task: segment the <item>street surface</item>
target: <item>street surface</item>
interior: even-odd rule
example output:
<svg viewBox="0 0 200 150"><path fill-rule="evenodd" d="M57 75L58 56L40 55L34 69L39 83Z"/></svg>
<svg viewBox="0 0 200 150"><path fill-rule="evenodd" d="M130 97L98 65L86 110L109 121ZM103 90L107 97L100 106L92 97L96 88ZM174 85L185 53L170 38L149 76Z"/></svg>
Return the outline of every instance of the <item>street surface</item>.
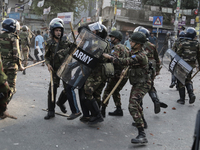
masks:
<svg viewBox="0 0 200 150"><path fill-rule="evenodd" d="M106 116L104 122L92 127L79 121L79 118L72 120L67 120L67 118L57 115L52 120L45 120L43 119L47 112L43 111L42 109L47 107L47 97L48 85L51 78L46 66L38 65L26 70L26 75L23 75L22 72L18 72L17 83L17 92L8 106L8 112L18 118L17 120L8 118L4 120L0 120L0 150L129 150L133 149L144 150L188 150L192 148L193 138L196 115L200 105L200 86L199 82L200 78L200 74L197 74L193 80L194 84L194 92L197 98L194 104L189 104L187 95L185 105L181 105L175 102L179 97L178 91L174 88L170 90L169 86L171 81L171 74L163 67L159 76L156 77L155 84L160 100L168 104L168 108L164 109L163 108L159 114L154 114L154 109L153 104L147 93L143 101L144 105L144 113L148 126L145 130L147 135L148 143L144 146L133 145L130 140L136 137L138 133L137 129L131 125L133 120L129 113L128 109L129 97L131 86L128 82L121 92L122 104L124 115L123 117ZM116 110L115 109L112 97L107 110L107 112ZM71 114L68 102L67 103L67 114ZM58 97L62 89L62 83L56 96ZM57 106L55 111L60 112L59 108ZM29 65L33 64L29 60Z"/></svg>

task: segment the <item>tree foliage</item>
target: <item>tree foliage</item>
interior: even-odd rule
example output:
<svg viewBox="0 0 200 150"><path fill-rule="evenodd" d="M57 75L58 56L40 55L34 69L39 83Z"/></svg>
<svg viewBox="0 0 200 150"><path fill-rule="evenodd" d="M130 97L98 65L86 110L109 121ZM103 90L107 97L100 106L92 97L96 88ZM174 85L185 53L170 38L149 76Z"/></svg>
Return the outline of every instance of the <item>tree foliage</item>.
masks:
<svg viewBox="0 0 200 150"><path fill-rule="evenodd" d="M143 5L150 5L163 7L167 7L174 8L174 10L177 6L177 0L144 0L142 1ZM193 9L197 8L198 0L181 0L181 9Z"/></svg>
<svg viewBox="0 0 200 150"><path fill-rule="evenodd" d="M45 0L43 7L37 7L38 2L42 0L34 0L32 4L32 8L34 13L38 15L42 15L43 13L43 9L46 8L50 7L51 5L51 10L50 14L55 15L58 13L65 12L74 12L74 16L75 18L80 16L80 13L88 8L88 0Z"/></svg>

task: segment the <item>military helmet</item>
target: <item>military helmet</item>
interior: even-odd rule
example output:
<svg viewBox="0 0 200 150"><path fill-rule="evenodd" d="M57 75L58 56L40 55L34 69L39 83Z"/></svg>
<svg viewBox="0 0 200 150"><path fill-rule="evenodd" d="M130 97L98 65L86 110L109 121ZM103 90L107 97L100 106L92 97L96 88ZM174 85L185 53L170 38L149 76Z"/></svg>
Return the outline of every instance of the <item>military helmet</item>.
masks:
<svg viewBox="0 0 200 150"><path fill-rule="evenodd" d="M25 25L22 26L22 31L28 31L28 27Z"/></svg>
<svg viewBox="0 0 200 150"><path fill-rule="evenodd" d="M100 22L95 22L95 23L83 25L78 28L78 33L80 33L83 28L87 29L91 31L96 31L96 35L102 38L103 39L105 39L107 36L107 29L104 25L99 23Z"/></svg>
<svg viewBox="0 0 200 150"><path fill-rule="evenodd" d="M2 23L2 31L4 31L14 33L16 30L16 20L15 20L11 18L9 18L5 19Z"/></svg>
<svg viewBox="0 0 200 150"><path fill-rule="evenodd" d="M190 39L194 39L195 38L197 34L196 30L192 27L188 27L186 30L186 32L185 37Z"/></svg>
<svg viewBox="0 0 200 150"><path fill-rule="evenodd" d="M149 30L141 26L137 26L139 27L135 28L134 32L139 32L137 31L143 32L146 36L147 40L150 40L148 39L150 35L150 34Z"/></svg>
<svg viewBox="0 0 200 150"><path fill-rule="evenodd" d="M181 39L185 38L185 32L183 31L182 30L179 34L179 39Z"/></svg>
<svg viewBox="0 0 200 150"><path fill-rule="evenodd" d="M130 40L136 43L143 44L146 42L146 36L143 32L137 31L139 32L134 32L130 38Z"/></svg>
<svg viewBox="0 0 200 150"><path fill-rule="evenodd" d="M123 35L122 37L122 33L119 31L116 30L112 31L109 35L110 37L114 37L120 40L121 42Z"/></svg>
<svg viewBox="0 0 200 150"><path fill-rule="evenodd" d="M57 28L61 28L61 38L62 38L64 30L63 24L64 25L63 21L60 20L63 20L59 18L55 18L52 20L51 21L49 25L50 33L53 37L55 36L54 33L54 29Z"/></svg>

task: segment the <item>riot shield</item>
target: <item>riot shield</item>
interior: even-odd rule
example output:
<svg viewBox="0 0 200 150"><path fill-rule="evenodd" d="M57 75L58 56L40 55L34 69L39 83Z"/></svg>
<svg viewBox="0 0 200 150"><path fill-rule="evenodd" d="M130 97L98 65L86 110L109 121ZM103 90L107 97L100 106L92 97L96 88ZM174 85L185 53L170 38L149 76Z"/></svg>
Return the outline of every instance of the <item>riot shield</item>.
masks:
<svg viewBox="0 0 200 150"><path fill-rule="evenodd" d="M67 57L59 69L58 68L57 74L62 80L68 84L69 84L75 88L81 88L90 74L91 70L94 69L99 62L99 58L102 54L107 46L107 42L103 40L99 37L94 34L90 31L86 29L82 29L80 33L77 37L76 40L76 44L73 44L75 45L71 47L72 54Z"/></svg>
<svg viewBox="0 0 200 150"><path fill-rule="evenodd" d="M177 78L184 86L185 84L185 80L190 72L191 72L193 68L187 63L179 56L173 51L174 50L169 49L165 52L163 59L162 57L162 64Z"/></svg>

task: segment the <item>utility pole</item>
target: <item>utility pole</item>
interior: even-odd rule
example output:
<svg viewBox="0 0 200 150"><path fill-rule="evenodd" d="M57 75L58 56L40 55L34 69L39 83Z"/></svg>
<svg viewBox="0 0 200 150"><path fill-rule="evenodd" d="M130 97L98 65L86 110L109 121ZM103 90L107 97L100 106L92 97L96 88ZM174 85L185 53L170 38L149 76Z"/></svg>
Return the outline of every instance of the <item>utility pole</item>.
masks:
<svg viewBox="0 0 200 150"><path fill-rule="evenodd" d="M177 0L177 6L176 10L175 19L174 25L175 25L174 29L175 35L175 41L177 39L178 29L178 20L180 11L181 1L182 0Z"/></svg>
<svg viewBox="0 0 200 150"><path fill-rule="evenodd" d="M4 20L5 10L5 0L2 0L2 22Z"/></svg>

